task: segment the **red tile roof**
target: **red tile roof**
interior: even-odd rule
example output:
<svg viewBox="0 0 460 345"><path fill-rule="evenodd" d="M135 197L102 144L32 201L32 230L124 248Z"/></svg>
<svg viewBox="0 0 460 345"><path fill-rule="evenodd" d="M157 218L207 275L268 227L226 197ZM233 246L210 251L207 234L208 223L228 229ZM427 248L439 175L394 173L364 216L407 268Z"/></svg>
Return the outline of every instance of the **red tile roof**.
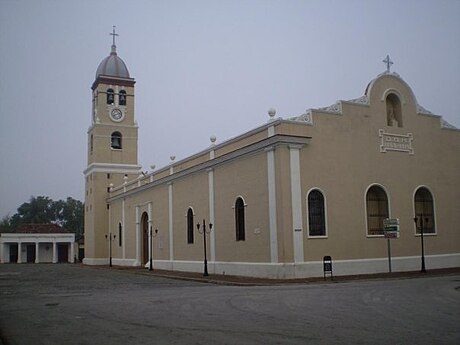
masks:
<svg viewBox="0 0 460 345"><path fill-rule="evenodd" d="M47 233L69 233L68 231L64 229L60 226L56 224L23 224L17 227L15 233L38 233L42 234Z"/></svg>

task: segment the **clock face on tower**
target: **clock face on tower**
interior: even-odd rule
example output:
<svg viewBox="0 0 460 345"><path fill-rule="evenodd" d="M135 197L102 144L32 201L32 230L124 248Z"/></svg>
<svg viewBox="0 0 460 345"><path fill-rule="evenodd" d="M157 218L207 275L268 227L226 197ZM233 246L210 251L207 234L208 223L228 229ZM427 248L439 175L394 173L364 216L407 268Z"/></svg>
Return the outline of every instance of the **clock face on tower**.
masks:
<svg viewBox="0 0 460 345"><path fill-rule="evenodd" d="M116 108L110 112L110 116L112 120L118 122L122 120L124 115L122 111L120 109Z"/></svg>

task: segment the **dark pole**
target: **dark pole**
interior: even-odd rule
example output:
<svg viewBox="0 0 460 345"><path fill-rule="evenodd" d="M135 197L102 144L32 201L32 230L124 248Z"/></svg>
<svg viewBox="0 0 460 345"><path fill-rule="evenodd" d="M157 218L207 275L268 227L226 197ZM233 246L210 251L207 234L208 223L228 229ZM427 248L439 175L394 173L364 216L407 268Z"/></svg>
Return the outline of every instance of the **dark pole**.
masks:
<svg viewBox="0 0 460 345"><path fill-rule="evenodd" d="M109 261L109 267L112 267L112 248L111 241L112 243L111 238L111 233L109 233L109 258L110 256Z"/></svg>
<svg viewBox="0 0 460 345"><path fill-rule="evenodd" d="M389 273L393 272L392 271L391 260L391 251L390 238L387 238L387 243L388 257Z"/></svg>
<svg viewBox="0 0 460 345"><path fill-rule="evenodd" d="M424 226L423 217L420 217L421 227L421 241L422 257L421 266L422 264L421 271L422 273L426 273L425 263L424 246ZM425 218L425 223L427 223L428 222L428 218Z"/></svg>
<svg viewBox="0 0 460 345"><path fill-rule="evenodd" d="M420 220L421 244L421 271L422 273L426 273L425 261L424 248L424 228L423 215L420 216ZM417 229L417 217L415 217L414 220ZM428 222L428 218L425 218L426 222Z"/></svg>
<svg viewBox="0 0 460 345"><path fill-rule="evenodd" d="M204 218L203 220L203 229L204 247L204 272L203 276L208 276L207 260L206 239L206 224Z"/></svg>
<svg viewBox="0 0 460 345"><path fill-rule="evenodd" d="M153 269L153 265L152 261L153 251L152 253L153 247L153 243L152 245L153 240L153 236L152 227L150 227L150 242L149 240L150 248L150 252L149 267L149 271L152 271Z"/></svg>
<svg viewBox="0 0 460 345"><path fill-rule="evenodd" d="M203 221L203 227L201 231L200 230L200 223L197 223L197 229L200 234L203 234L203 238L204 256L204 271L203 276L208 276L207 259L207 254L206 235L207 231L206 230L206 223L204 218ZM212 229L212 225L210 222L209 227L209 234Z"/></svg>
<svg viewBox="0 0 460 345"><path fill-rule="evenodd" d="M112 236L110 232L109 235L105 235L106 239L108 238L109 242L109 267L112 267L112 245L111 247ZM115 234L114 237L115 239Z"/></svg>

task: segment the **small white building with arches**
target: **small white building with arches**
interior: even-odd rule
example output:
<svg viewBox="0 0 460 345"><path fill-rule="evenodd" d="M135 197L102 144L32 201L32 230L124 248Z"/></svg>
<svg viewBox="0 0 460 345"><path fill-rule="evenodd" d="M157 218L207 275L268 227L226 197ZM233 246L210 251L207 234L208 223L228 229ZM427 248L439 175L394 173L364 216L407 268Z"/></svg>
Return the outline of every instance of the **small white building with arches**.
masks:
<svg viewBox="0 0 460 345"><path fill-rule="evenodd" d="M263 124L236 137L219 143L214 136L209 147L189 157L177 160L172 156L168 166L143 173L137 161L137 122L134 118L134 79L129 76L126 66L117 55L114 41L110 58L101 61L93 86L93 118L88 134L88 166L85 172L85 264L107 264L110 256L114 265L147 266L151 258L155 268L199 272L203 270L203 233L206 234L208 273L279 278L323 276L323 257L332 256L334 275L388 272L387 241L384 237L383 221L388 218L399 218L400 237L391 240L393 271L411 271L420 269L420 235L423 230L427 268L460 267L460 131L420 105L408 84L388 67L368 84L362 96L352 100L342 100L323 108L309 109L299 116L280 118L272 108ZM204 231L198 232L197 223L213 224Z"/></svg>
<svg viewBox="0 0 460 345"><path fill-rule="evenodd" d="M75 234L67 231L57 224L21 224L13 233L0 233L0 263L71 263L75 262L77 253L75 239Z"/></svg>

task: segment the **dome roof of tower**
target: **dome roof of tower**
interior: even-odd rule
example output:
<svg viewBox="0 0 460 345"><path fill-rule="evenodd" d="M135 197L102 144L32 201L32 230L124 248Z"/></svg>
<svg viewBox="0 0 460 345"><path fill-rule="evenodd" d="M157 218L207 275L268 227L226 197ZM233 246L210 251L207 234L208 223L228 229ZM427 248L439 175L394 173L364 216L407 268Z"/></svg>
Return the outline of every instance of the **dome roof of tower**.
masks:
<svg viewBox="0 0 460 345"><path fill-rule="evenodd" d="M96 72L96 79L102 75L116 77L126 78L130 78L128 70L124 62L117 54L115 45L112 45L112 47L110 55L103 59L99 65Z"/></svg>

